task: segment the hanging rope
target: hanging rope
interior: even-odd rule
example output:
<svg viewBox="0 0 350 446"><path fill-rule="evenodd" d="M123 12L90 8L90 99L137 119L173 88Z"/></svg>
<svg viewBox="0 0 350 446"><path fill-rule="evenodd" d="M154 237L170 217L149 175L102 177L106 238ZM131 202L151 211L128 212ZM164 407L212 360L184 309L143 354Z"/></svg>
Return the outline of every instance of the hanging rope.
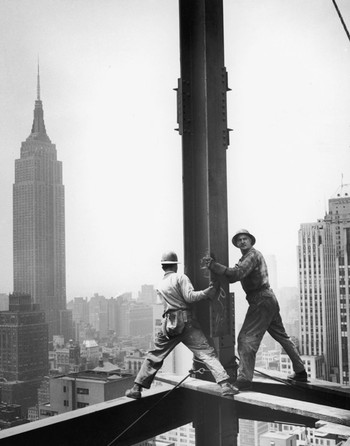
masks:
<svg viewBox="0 0 350 446"><path fill-rule="evenodd" d="M349 42L350 40L350 35L346 25L341 14L341 13L335 0L332 0L332 2L336 10L340 20L347 35Z"/></svg>
<svg viewBox="0 0 350 446"><path fill-rule="evenodd" d="M223 300L226 299L226 293L224 289L220 286L220 291L219 295L217 299L217 303L219 306L218 310L216 311L215 324L214 322L215 328L214 330L216 333L221 326L225 318L225 308Z"/></svg>
<svg viewBox="0 0 350 446"><path fill-rule="evenodd" d="M284 384L288 386L294 387L293 383L288 381L288 379L279 378L274 376L272 376L266 373L262 372L259 370L254 369L254 371L265 377L276 381Z"/></svg>
<svg viewBox="0 0 350 446"><path fill-rule="evenodd" d="M224 299L226 299L226 293L223 287L221 285L217 292L217 298L212 301L212 305L217 307L217 311L215 312L214 331L216 333L221 326L225 318L225 310ZM200 263L200 268L203 272L203 276L207 279L212 279L213 273L212 274L201 258ZM215 257L213 253L206 252L205 257L212 257L215 262Z"/></svg>
<svg viewBox="0 0 350 446"><path fill-rule="evenodd" d="M118 440L129 430L136 424L145 416L150 412L164 399L172 392L177 388L189 377L193 374L202 374L206 371L202 368L198 370L189 370L189 373L178 383L171 389L166 393L148 409L142 414L133 422L125 429L114 439L106 446L111 446L116 444L117 440Z"/></svg>

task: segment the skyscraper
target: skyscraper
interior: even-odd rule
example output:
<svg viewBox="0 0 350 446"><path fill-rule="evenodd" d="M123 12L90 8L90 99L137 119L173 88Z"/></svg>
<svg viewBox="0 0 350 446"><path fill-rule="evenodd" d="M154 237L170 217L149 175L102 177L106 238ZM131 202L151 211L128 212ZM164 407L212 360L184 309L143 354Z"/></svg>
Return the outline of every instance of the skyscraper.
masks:
<svg viewBox="0 0 350 446"><path fill-rule="evenodd" d="M44 312L39 309L37 304L32 304L31 297L27 294L15 294L9 295L9 311L0 311L0 373L1 381L0 385L2 401L11 404L20 404L24 410L37 403L37 389L41 382L42 377L48 374L48 325L45 321Z"/></svg>
<svg viewBox="0 0 350 446"><path fill-rule="evenodd" d="M15 161L15 182L13 188L13 242L14 264L14 292L30 294L33 302L39 305L41 310L45 312L46 320L49 325L49 335L60 334L63 321L67 320L65 278L65 226L64 203L64 187L62 183L62 163L57 160L57 154L55 145L51 143L45 128L43 108L40 96L40 79L38 66L37 83L37 97L35 103L33 126L31 132L26 141L22 142L20 158Z"/></svg>
<svg viewBox="0 0 350 446"><path fill-rule="evenodd" d="M350 197L346 189L343 185L336 195L329 200L329 210L323 219L319 219L316 223L302 224L299 233L299 244L298 248L301 324L301 349L303 355L323 355L325 362L325 373L326 379L350 385L349 372L350 348L349 344L350 314Z"/></svg>

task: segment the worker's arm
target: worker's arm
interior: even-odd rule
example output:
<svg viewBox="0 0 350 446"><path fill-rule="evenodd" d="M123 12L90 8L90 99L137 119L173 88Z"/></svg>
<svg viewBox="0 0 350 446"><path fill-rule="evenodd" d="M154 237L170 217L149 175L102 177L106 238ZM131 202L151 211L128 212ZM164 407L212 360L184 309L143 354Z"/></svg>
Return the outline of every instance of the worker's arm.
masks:
<svg viewBox="0 0 350 446"><path fill-rule="evenodd" d="M181 289L181 293L187 303L193 303L205 299L213 299L216 295L218 291L219 286L220 286L218 282L214 282L207 288L203 290L199 291L195 291L193 286L189 278L184 273L180 278L179 282Z"/></svg>
<svg viewBox="0 0 350 446"><path fill-rule="evenodd" d="M257 260L254 251L250 251L244 257L238 264L231 268L214 261L211 257L207 257L202 260L206 263L208 269L219 276L224 276L232 283L242 280L244 278L255 268Z"/></svg>

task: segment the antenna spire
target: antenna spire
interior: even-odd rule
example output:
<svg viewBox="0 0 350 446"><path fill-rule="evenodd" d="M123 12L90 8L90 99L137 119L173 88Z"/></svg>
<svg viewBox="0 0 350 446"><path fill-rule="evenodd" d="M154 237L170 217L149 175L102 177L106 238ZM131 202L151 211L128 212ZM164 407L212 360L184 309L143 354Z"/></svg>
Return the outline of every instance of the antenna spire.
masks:
<svg viewBox="0 0 350 446"><path fill-rule="evenodd" d="M38 140L42 141L51 142L49 138L46 133L45 125L44 120L44 114L43 109L42 102L40 98L40 79L39 62L38 58L37 73L37 97L35 103L34 114L34 118L31 133L27 139Z"/></svg>
<svg viewBox="0 0 350 446"><path fill-rule="evenodd" d="M40 100L40 78L39 63L39 59L38 57L37 73L37 100Z"/></svg>

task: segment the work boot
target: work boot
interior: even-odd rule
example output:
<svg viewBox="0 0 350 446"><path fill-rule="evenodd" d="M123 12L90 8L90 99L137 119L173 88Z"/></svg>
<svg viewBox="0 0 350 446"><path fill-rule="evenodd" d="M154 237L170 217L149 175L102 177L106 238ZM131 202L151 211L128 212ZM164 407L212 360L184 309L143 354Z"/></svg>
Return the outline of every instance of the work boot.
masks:
<svg viewBox="0 0 350 446"><path fill-rule="evenodd" d="M252 388L252 382L243 378L238 377L234 384L240 390L248 390Z"/></svg>
<svg viewBox="0 0 350 446"><path fill-rule="evenodd" d="M130 389L126 390L125 395L126 396L130 398L136 399L140 399L141 397L142 387L139 385L135 383L133 387Z"/></svg>
<svg viewBox="0 0 350 446"><path fill-rule="evenodd" d="M307 382L308 380L307 372L304 370L300 372L295 372L292 374L287 376L288 379L300 382Z"/></svg>
<svg viewBox="0 0 350 446"><path fill-rule="evenodd" d="M232 397L240 392L239 391L235 386L234 386L227 381L223 381L225 382L220 383L221 388L221 392L222 396L227 397Z"/></svg>

